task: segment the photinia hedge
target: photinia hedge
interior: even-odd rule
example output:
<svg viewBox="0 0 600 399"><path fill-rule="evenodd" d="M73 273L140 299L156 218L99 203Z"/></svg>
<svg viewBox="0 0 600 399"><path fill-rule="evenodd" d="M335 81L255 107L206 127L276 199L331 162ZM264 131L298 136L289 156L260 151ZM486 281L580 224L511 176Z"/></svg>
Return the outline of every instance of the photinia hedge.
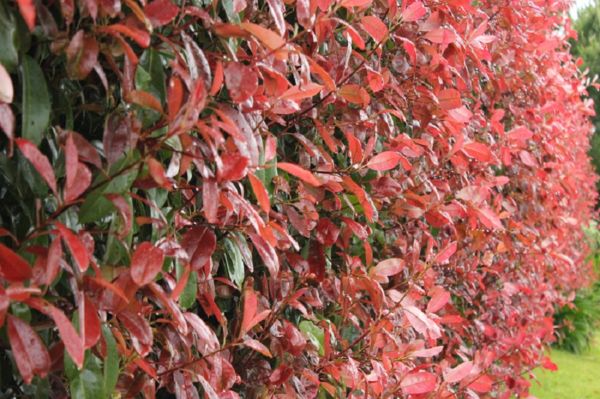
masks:
<svg viewBox="0 0 600 399"><path fill-rule="evenodd" d="M249 398L461 398L527 396L531 368L554 366L542 353L553 337L552 312L592 278L582 227L593 215L595 180L586 154L593 110L565 39L574 35L565 16L570 1L471 0L190 0L62 0L58 1L0 0L0 154L0 326L2 396L98 398L106 397Z"/></svg>

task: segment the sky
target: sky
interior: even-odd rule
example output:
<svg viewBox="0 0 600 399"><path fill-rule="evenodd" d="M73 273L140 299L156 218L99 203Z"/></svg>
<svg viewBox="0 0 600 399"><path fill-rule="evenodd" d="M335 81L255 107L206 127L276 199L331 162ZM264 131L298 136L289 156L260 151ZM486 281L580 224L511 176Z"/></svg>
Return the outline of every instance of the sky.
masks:
<svg viewBox="0 0 600 399"><path fill-rule="evenodd" d="M571 9L571 13L570 11L572 17L576 17L577 13L577 10L583 8L588 5L592 3L593 0L575 0Z"/></svg>

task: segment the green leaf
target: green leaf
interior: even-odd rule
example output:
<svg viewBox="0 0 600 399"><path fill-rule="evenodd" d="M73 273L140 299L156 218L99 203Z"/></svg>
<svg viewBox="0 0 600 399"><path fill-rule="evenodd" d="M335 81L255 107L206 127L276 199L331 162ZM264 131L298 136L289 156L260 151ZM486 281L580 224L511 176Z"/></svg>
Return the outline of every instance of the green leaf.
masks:
<svg viewBox="0 0 600 399"><path fill-rule="evenodd" d="M25 54L22 61L22 116L22 137L32 142L37 145L39 145L43 137L44 132L48 125L50 120L50 99L45 78L41 68L35 60Z"/></svg>
<svg viewBox="0 0 600 399"><path fill-rule="evenodd" d="M299 324L299 328L311 342L318 350L320 356L324 356L324 331L319 327L315 325L312 321L308 320L304 320Z"/></svg>
<svg viewBox="0 0 600 399"><path fill-rule="evenodd" d="M238 288L242 289L243 284L245 275L244 270L244 266L240 250L236 244L229 238L225 238L224 243L224 258L223 256L226 271L228 276L231 281L235 283Z"/></svg>
<svg viewBox="0 0 600 399"><path fill-rule="evenodd" d="M228 21L235 24L239 24L241 22L239 14L235 13L234 10L234 4L233 0L223 0L222 4L226 14Z"/></svg>
<svg viewBox="0 0 600 399"><path fill-rule="evenodd" d="M18 65L18 42L17 27L14 16L6 7L5 2L0 2L0 62L8 72L15 72Z"/></svg>
<svg viewBox="0 0 600 399"><path fill-rule="evenodd" d="M115 211L113 204L105 197L105 194L113 193L122 194L129 191L138 174L137 168L133 167L122 173L120 172L134 163L140 157L136 151L128 154L112 165L109 175L114 177L107 180L106 176L102 175L98 176L91 186L101 185L89 194L80 208L79 219L81 223L89 223L94 222L102 218Z"/></svg>
<svg viewBox="0 0 600 399"><path fill-rule="evenodd" d="M198 279L196 271L191 271L189 278L179 299L179 306L183 309L187 310L195 303L197 292L197 281ZM184 268L179 265L176 267L177 273L177 277L180 278L183 273Z"/></svg>
<svg viewBox="0 0 600 399"><path fill-rule="evenodd" d="M102 364L100 360L88 351L85 360L83 367L79 372L68 356L65 356L65 371L70 383L70 395L72 398L85 399L105 399L104 394L102 372Z"/></svg>
<svg viewBox="0 0 600 399"><path fill-rule="evenodd" d="M151 93L163 103L166 101L166 90L165 75L162 60L159 52L154 49L148 49L141 56L136 72L135 80L137 89L146 91Z"/></svg>
<svg viewBox="0 0 600 399"><path fill-rule="evenodd" d="M102 333L106 343L106 349L107 353L103 367L103 386L104 398L110 398L115 389L120 371L119 364L119 357L116 346L116 342L108 326L103 324L102 329Z"/></svg>

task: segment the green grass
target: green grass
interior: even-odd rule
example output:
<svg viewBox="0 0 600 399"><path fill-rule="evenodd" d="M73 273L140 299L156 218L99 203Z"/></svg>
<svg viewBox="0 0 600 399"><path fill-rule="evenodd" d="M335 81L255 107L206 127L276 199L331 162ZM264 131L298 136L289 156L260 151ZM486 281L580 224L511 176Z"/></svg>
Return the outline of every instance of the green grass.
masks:
<svg viewBox="0 0 600 399"><path fill-rule="evenodd" d="M591 348L588 352L579 355L555 349L551 353L551 358L558 366L559 370L555 372L539 369L534 372L539 382L532 381L532 385L531 394L540 399L592 399L596 398L600 399L600 335L596 335Z"/></svg>

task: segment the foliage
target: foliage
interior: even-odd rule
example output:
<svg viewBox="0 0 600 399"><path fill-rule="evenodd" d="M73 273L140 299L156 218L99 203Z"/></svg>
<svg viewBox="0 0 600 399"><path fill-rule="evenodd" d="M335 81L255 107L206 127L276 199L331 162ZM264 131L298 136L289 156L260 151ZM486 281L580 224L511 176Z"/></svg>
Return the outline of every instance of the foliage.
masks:
<svg viewBox="0 0 600 399"><path fill-rule="evenodd" d="M571 51L574 56L581 58L581 68L586 70L590 79L587 80L589 93L590 97L594 100L596 117L594 115L593 122L596 132L600 132L600 92L598 88L596 76L600 75L600 1L596 0L588 6L580 10L573 24L573 28L577 31L577 40L571 40L572 47ZM591 148L590 153L594 165L597 172L600 172L600 134L594 134L591 140Z"/></svg>
<svg viewBox="0 0 600 399"><path fill-rule="evenodd" d="M586 287L578 291L573 302L565 305L558 309L554 316L555 323L558 327L556 332L558 339L554 346L564 350L575 353L580 354L589 350L593 339L600 326L600 281L596 280L590 287ZM600 270L600 231L595 221L585 228L586 235L590 244L590 257L596 271Z"/></svg>
<svg viewBox="0 0 600 399"><path fill-rule="evenodd" d="M600 319L600 282L596 282L591 288L578 292L573 302L561 307L554 317L555 323L559 328L557 332L558 339L556 343L556 347L571 352L579 354L587 351L590 347L594 335L598 330Z"/></svg>
<svg viewBox="0 0 600 399"><path fill-rule="evenodd" d="M595 180L587 155L591 108L565 40L574 33L565 23L567 2L430 1L314 0L138 2L131 0L37 2L1 0L0 126L4 133L0 156L0 317L3 351L2 389L5 396L106 397L116 391L125 397L175 394L178 398L313 397L502 397L527 394L529 382L522 374L543 360L543 347L553 338L552 308L563 303L591 277L581 225L591 217Z"/></svg>

